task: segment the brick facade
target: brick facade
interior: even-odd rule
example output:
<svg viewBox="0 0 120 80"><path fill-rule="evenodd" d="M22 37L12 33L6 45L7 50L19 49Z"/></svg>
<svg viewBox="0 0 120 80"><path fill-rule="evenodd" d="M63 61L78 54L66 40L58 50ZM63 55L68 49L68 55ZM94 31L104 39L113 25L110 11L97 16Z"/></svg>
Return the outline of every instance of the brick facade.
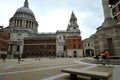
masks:
<svg viewBox="0 0 120 80"><path fill-rule="evenodd" d="M7 54L8 44L8 42L9 34L5 32L0 31L0 55L2 55Z"/></svg>
<svg viewBox="0 0 120 80"><path fill-rule="evenodd" d="M68 36L67 35L65 44L67 53L67 57L82 57L83 56L82 49L82 43L81 36Z"/></svg>
<svg viewBox="0 0 120 80"><path fill-rule="evenodd" d="M29 37L31 38L28 37L24 39L24 44L23 57L31 57L29 56L34 57L42 57L55 56L56 54L56 38L54 37L48 36L50 37L46 36L42 37L38 36L40 37ZM47 35L46 33L45 35Z"/></svg>

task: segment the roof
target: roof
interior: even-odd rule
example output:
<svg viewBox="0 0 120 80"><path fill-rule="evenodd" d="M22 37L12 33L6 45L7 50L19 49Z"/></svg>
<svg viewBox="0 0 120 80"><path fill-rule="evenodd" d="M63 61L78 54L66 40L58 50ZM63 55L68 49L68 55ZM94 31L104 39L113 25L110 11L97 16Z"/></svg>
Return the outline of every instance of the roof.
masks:
<svg viewBox="0 0 120 80"><path fill-rule="evenodd" d="M34 14L32 10L26 7L22 7L18 9L17 10L15 14L20 13L24 13L28 14L32 16L34 16Z"/></svg>
<svg viewBox="0 0 120 80"><path fill-rule="evenodd" d="M43 33L39 34L31 34L28 36L24 38L52 38L50 37L55 38L56 38L56 34L52 33Z"/></svg>

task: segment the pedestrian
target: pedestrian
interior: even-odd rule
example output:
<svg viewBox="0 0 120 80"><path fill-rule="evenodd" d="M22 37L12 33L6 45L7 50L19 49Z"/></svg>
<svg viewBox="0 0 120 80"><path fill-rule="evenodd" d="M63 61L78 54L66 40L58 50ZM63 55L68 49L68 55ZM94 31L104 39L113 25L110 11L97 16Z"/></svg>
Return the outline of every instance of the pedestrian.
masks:
<svg viewBox="0 0 120 80"><path fill-rule="evenodd" d="M4 53L2 56L3 61L6 62L6 55Z"/></svg>
<svg viewBox="0 0 120 80"><path fill-rule="evenodd" d="M18 63L22 62L21 61L21 57L19 55L18 57Z"/></svg>

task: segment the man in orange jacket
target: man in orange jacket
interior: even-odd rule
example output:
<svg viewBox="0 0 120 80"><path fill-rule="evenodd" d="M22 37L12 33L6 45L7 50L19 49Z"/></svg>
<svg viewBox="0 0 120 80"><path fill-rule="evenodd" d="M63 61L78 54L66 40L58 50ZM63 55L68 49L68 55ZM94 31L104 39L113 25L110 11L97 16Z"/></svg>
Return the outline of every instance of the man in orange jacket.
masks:
<svg viewBox="0 0 120 80"><path fill-rule="evenodd" d="M102 52L102 57L104 61L103 60L103 64L106 64L107 60L109 56L109 54L108 50L106 50Z"/></svg>

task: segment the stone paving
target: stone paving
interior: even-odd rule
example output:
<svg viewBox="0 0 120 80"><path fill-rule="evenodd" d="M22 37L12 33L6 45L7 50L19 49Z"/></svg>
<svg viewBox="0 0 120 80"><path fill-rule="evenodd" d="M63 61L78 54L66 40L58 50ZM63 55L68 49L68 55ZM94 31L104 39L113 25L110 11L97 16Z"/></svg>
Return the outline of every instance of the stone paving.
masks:
<svg viewBox="0 0 120 80"><path fill-rule="evenodd" d="M82 59L78 58L59 58L53 59L45 58L41 58L41 59L36 61L36 60L32 58L27 58L29 59L23 59L25 60L20 63L17 62L17 59L7 59L7 61L6 62L2 62L2 60L0 60L0 80L70 80L70 78L68 74L66 73L62 73L61 70L65 68L72 68L85 69L97 71L109 72L112 73L113 67L109 66L111 67L99 67L95 64L91 64L82 62L79 61ZM86 79L82 79L80 80L84 80ZM112 80L112 76L111 79Z"/></svg>
<svg viewBox="0 0 120 80"><path fill-rule="evenodd" d="M120 80L120 65L115 65L113 69L113 80Z"/></svg>

